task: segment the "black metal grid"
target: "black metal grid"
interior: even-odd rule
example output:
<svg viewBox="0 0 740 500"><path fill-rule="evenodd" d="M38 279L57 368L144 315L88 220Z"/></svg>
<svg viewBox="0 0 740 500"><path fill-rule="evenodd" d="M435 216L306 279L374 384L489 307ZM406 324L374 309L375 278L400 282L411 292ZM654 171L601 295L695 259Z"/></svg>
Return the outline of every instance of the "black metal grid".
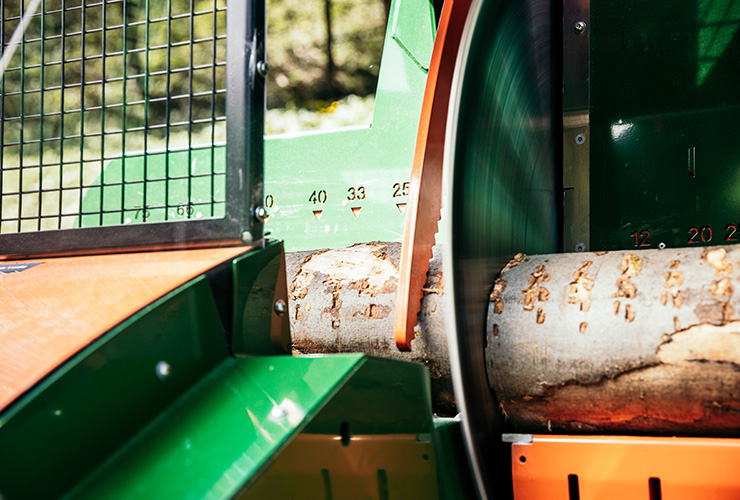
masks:
<svg viewBox="0 0 740 500"><path fill-rule="evenodd" d="M225 0L42 0L0 81L0 139L0 254L54 252L100 246L99 236L111 238L103 247L196 243L208 240L238 240L244 231L258 233L249 214L250 185L228 181L248 177L238 170L261 166L239 162L226 168L226 88L246 88L253 71L236 72L227 78L227 21ZM0 35L2 52L10 50L8 43L31 0L0 0ZM243 26L254 22L251 2L236 2L232 9ZM66 231L63 238L40 237L50 230L97 227L117 226L97 235L85 229ZM248 52L233 50L231 66L247 66ZM246 114L253 112L247 102L235 98L236 108ZM188 229L168 227L190 219ZM252 30L231 22L239 30L252 34ZM11 238L14 233L25 233L25 239Z"/></svg>

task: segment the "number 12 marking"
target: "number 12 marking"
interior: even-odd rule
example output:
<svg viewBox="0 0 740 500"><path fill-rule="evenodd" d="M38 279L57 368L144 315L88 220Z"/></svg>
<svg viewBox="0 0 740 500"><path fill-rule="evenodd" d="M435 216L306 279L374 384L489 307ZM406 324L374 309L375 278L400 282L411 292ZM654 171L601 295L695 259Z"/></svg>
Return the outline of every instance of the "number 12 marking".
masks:
<svg viewBox="0 0 740 500"><path fill-rule="evenodd" d="M630 236L632 236L634 240L634 247L649 247L652 245L647 241L650 236L649 230L641 230L638 237L638 231L634 231Z"/></svg>

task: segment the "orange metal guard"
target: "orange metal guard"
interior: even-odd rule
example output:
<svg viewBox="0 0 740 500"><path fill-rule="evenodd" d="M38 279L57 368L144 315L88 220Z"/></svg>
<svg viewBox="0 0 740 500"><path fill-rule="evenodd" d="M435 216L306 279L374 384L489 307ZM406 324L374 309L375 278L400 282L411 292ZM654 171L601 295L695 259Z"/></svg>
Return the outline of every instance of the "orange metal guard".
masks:
<svg viewBox="0 0 740 500"><path fill-rule="evenodd" d="M736 500L740 498L740 439L602 436L568 436L514 435L511 451L514 498L518 500L538 499L601 500L706 500Z"/></svg>
<svg viewBox="0 0 740 500"><path fill-rule="evenodd" d="M448 105L459 44L470 5L470 0L449 0L444 3L439 22L427 79L411 176L409 196L406 213L397 294L394 330L396 346L402 351L410 351L423 293L422 289L425 284L441 209L442 167Z"/></svg>

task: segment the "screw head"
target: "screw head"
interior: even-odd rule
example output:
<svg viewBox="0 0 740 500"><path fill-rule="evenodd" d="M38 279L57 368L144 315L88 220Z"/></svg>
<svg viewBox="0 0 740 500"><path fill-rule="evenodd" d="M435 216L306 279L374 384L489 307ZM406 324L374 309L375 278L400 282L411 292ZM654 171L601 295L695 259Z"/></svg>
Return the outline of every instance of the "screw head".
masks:
<svg viewBox="0 0 740 500"><path fill-rule="evenodd" d="M584 252L586 249L586 247L584 243L580 242L575 246L575 251L581 253L579 252Z"/></svg>
<svg viewBox="0 0 740 500"><path fill-rule="evenodd" d="M287 416L287 412L280 406L274 406L270 412L269 416L270 420L278 422L284 420Z"/></svg>
<svg viewBox="0 0 740 500"><path fill-rule="evenodd" d="M661 250L666 248L666 244L664 242L660 242L662 243L659 243L658 248L661 249Z"/></svg>
<svg viewBox="0 0 740 500"><path fill-rule="evenodd" d="M269 70L269 68L266 62L264 61L258 61L256 64L256 69L259 75L263 78L265 78Z"/></svg>
<svg viewBox="0 0 740 500"><path fill-rule="evenodd" d="M575 137L575 141L577 145L582 145L586 142L586 138L584 134L579 134Z"/></svg>
<svg viewBox="0 0 740 500"><path fill-rule="evenodd" d="M278 299L274 304L274 309L275 313L279 316L283 316L287 310L287 305L284 299Z"/></svg>
<svg viewBox="0 0 740 500"><path fill-rule="evenodd" d="M164 381L171 376L171 365L165 361L161 361L156 364L155 371L157 377L160 381Z"/></svg>
<svg viewBox="0 0 740 500"><path fill-rule="evenodd" d="M586 30L587 24L583 21L579 21L574 24L574 32L578 35L582 35Z"/></svg>

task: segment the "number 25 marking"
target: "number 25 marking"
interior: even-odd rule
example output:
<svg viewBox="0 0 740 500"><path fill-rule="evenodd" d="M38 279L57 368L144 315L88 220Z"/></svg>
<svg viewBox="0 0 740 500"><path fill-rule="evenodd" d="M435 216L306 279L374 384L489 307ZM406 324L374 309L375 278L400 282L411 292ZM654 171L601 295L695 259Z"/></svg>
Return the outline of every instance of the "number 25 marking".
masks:
<svg viewBox="0 0 740 500"><path fill-rule="evenodd" d="M409 192L409 182L402 183L395 183L393 186L394 191L393 192L393 198L398 197L407 196Z"/></svg>

